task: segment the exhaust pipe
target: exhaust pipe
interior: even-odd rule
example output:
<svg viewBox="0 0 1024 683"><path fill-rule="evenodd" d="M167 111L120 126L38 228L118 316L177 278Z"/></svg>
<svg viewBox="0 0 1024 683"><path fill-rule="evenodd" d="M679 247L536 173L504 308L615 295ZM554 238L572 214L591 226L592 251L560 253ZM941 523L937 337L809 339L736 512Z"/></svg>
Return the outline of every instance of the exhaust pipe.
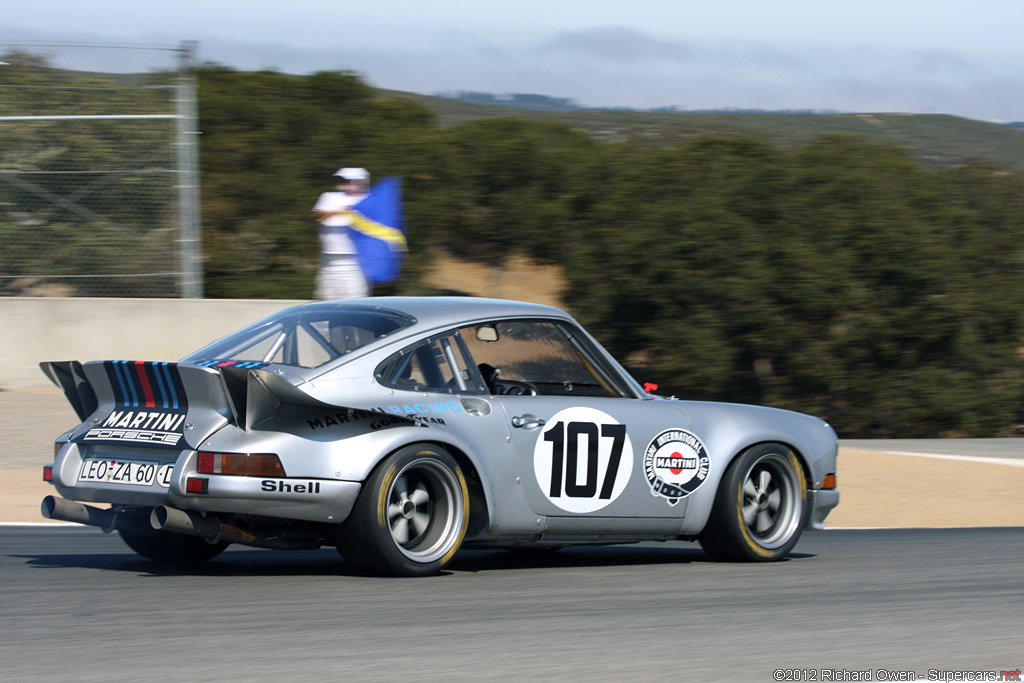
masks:
<svg viewBox="0 0 1024 683"><path fill-rule="evenodd" d="M212 543L223 542L234 543L248 546L283 550L316 549L322 546L319 540L308 538L285 538L275 534L256 534L223 522L217 518L204 517L192 511L182 510L162 505L154 508L150 516L150 523L153 529L179 533L203 538Z"/></svg>
<svg viewBox="0 0 1024 683"><path fill-rule="evenodd" d="M54 496L48 494L41 503L41 513L44 518L70 522L101 528L106 533L110 533L116 529L124 529L129 531L142 532L150 531L149 526L136 516L128 515L123 515L114 510L97 508Z"/></svg>
<svg viewBox="0 0 1024 683"><path fill-rule="evenodd" d="M43 518L70 522L97 527L108 533L119 529L141 534L152 534L155 529L203 538L214 543L221 541L255 547L286 550L319 549L322 544L317 537L284 537L279 534L256 534L223 522L215 518L204 517L192 511L186 511L161 505L153 508L147 520L137 514L125 513L109 509L102 509L49 495L42 500L41 511Z"/></svg>
<svg viewBox="0 0 1024 683"><path fill-rule="evenodd" d="M113 529L114 515L113 510L97 508L50 495L43 499L41 506L41 513L44 518L77 523L107 529Z"/></svg>
<svg viewBox="0 0 1024 683"><path fill-rule="evenodd" d="M195 512L182 510L161 505L154 508L150 516L150 523L153 529L174 532L187 535L200 537L212 542L226 541L232 543L256 546L258 541L257 536L224 523L217 519L203 517Z"/></svg>

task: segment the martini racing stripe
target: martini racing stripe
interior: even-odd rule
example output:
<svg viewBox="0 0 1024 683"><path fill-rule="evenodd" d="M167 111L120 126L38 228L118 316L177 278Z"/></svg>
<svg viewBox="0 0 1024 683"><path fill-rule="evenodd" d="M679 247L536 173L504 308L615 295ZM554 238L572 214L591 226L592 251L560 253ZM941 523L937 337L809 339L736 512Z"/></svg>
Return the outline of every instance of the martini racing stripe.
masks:
<svg viewBox="0 0 1024 683"><path fill-rule="evenodd" d="M177 364L164 362L128 361L103 361L103 365L113 394L114 404L106 415L94 424L80 439L87 443L134 443L169 448L178 448L184 437L184 423L188 410L188 402Z"/></svg>
<svg viewBox="0 0 1024 683"><path fill-rule="evenodd" d="M270 364L262 361L247 361L219 360L214 359L195 362L198 367L234 367L244 369L260 369Z"/></svg>
<svg viewBox="0 0 1024 683"><path fill-rule="evenodd" d="M126 361L107 361L103 363L108 376L117 405L130 408L161 408L174 411L187 411L188 405L183 385L176 364L164 362Z"/></svg>

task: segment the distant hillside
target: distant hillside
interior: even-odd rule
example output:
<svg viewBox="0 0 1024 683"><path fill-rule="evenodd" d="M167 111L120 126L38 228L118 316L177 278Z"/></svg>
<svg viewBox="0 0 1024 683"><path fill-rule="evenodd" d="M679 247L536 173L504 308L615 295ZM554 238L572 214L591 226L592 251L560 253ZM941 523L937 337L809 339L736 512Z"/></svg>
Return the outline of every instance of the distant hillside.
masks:
<svg viewBox="0 0 1024 683"><path fill-rule="evenodd" d="M511 117L541 121L561 121L601 139L616 140L637 136L656 141L673 141L709 136L754 136L785 147L801 145L824 133L845 133L859 135L872 142L901 146L926 163L952 165L971 160L987 160L1009 169L1024 171L1024 124L1003 125L951 116L889 113L834 114L628 111L579 109L552 111L529 108L513 108L514 97L489 103L470 102L446 97L436 97L390 91L380 91L388 97L408 98L426 106L436 113L439 125L448 127L480 118Z"/></svg>
<svg viewBox="0 0 1024 683"><path fill-rule="evenodd" d="M681 109L675 106L670 106L640 109L632 107L616 106L589 107L581 105L571 98L561 98L529 93L513 93L497 95L492 93L473 91L451 91L435 93L435 97L469 103L480 104L527 110L539 110L553 112L584 111L645 112L652 113L678 113L684 111L689 113L734 114L827 114L838 113L833 110L769 110L754 108L737 109L733 108L694 109Z"/></svg>
<svg viewBox="0 0 1024 683"><path fill-rule="evenodd" d="M517 109L550 111L563 112L584 109L570 98L558 98L542 95L518 93L500 96L485 92L465 91L447 93L437 93L436 97L456 101Z"/></svg>

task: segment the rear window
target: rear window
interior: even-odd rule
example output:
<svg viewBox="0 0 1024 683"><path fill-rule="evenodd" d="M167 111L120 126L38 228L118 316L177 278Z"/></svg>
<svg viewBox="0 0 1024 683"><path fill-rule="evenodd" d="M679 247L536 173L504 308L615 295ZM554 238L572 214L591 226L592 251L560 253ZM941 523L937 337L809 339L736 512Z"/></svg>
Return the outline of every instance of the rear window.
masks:
<svg viewBox="0 0 1024 683"><path fill-rule="evenodd" d="M183 361L228 361L274 363L309 368L317 367L415 323L415 319L397 311L355 304L322 303L286 309L231 334L185 357Z"/></svg>

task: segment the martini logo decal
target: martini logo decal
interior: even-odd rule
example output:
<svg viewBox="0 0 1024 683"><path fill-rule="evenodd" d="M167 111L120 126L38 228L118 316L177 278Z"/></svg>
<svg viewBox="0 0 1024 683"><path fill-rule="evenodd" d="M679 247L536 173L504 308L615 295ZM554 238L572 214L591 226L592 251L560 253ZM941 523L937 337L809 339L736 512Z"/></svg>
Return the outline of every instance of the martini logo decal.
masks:
<svg viewBox="0 0 1024 683"><path fill-rule="evenodd" d="M652 495L667 498L669 504L673 506L699 488L705 481L709 472L710 460L704 445L696 435L686 430L678 429L670 429L662 432L653 439L645 451L644 460L644 471L652 491Z"/></svg>
<svg viewBox="0 0 1024 683"><path fill-rule="evenodd" d="M167 447L179 447L184 438L184 424L188 410L186 393L176 364L163 362L123 361L108 361L103 363L112 389L115 405L106 417L82 437L84 442L123 443L127 442Z"/></svg>

